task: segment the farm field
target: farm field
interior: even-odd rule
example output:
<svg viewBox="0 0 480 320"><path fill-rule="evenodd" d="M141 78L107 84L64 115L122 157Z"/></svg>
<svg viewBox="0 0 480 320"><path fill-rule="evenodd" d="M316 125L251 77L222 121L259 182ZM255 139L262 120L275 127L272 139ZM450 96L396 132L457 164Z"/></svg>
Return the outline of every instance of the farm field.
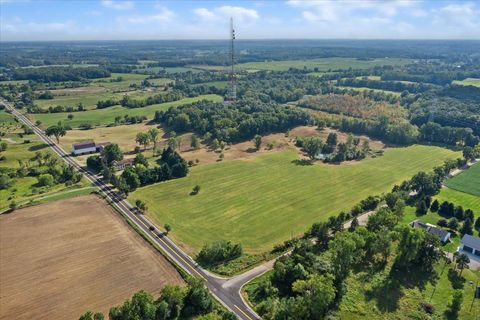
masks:
<svg viewBox="0 0 480 320"><path fill-rule="evenodd" d="M466 86L471 86L480 87L480 79L478 78L467 78L463 80L457 80L453 81L454 84Z"/></svg>
<svg viewBox="0 0 480 320"><path fill-rule="evenodd" d="M364 60L359 60L352 58L320 58L322 59L302 60L290 60L261 62L256 62L242 63L235 66L239 70L260 70L285 71L291 68L303 69L305 67L309 69L318 68L318 71L327 71L332 70L353 68L354 69L364 69L376 66L382 66L386 65L393 66L398 66L407 64L413 61L409 59L391 58ZM207 70L223 70L228 67L216 66L194 66Z"/></svg>
<svg viewBox="0 0 480 320"><path fill-rule="evenodd" d="M108 127L100 127L89 130L73 130L67 131L67 134L59 141L64 150L69 151L72 144L82 142L88 140L94 140L98 143L105 142L117 143L123 151L126 152L133 151L136 145L135 139L138 132L145 132L152 128L156 128L157 126L145 123L141 123L139 124L123 125ZM164 133L160 128L159 141Z"/></svg>
<svg viewBox="0 0 480 320"><path fill-rule="evenodd" d="M446 181L446 185L450 188L459 191L471 194L480 197L480 163L476 163L471 167L467 170L456 176Z"/></svg>
<svg viewBox="0 0 480 320"><path fill-rule="evenodd" d="M446 201L453 202L456 206L461 205L465 209L469 208L473 210L476 217L480 217L480 197L467 193L448 188L443 188L439 194L435 197L441 202Z"/></svg>
<svg viewBox="0 0 480 320"><path fill-rule="evenodd" d="M72 120L67 119L68 113L34 114L29 114L29 117L34 120L40 120L44 128L56 124L61 121L65 124L75 128L85 123L88 123L94 126L112 124L117 116L123 117L124 115L133 116L145 116L149 119L152 119L156 110L165 110L171 107L175 107L181 105L195 102L204 99L214 101L222 101L223 97L213 94L208 95L203 95L193 98L185 98L177 101L147 106L148 107L130 109L120 106L115 106L103 109L80 112L75 112Z"/></svg>
<svg viewBox="0 0 480 320"><path fill-rule="evenodd" d="M157 295L161 287L167 284L183 284L182 279L175 269L134 231L99 197L91 195L18 210L11 214L0 216L0 319L76 319L87 310L97 310L108 314L109 308L122 302L140 289L144 289ZM37 231L41 225L41 232Z"/></svg>
<svg viewBox="0 0 480 320"><path fill-rule="evenodd" d="M145 201L149 209L148 214L160 225L167 223L172 225L172 236L181 242L189 252L195 252L206 242L218 240L219 235L226 240L241 243L246 253L261 253L291 237L305 232L313 222L323 220L344 210L349 210L354 204L370 195L389 191L393 185L411 177L420 170L429 170L442 163L445 159L458 157L460 153L436 147L415 145L404 148L387 149L383 156L343 165L316 164L312 166L297 164L298 154L294 151L285 151L241 160L227 161L209 165L193 167L188 177L169 181L141 188L129 196L130 200L141 199ZM196 184L201 187L200 194L193 196L188 195Z"/></svg>
<svg viewBox="0 0 480 320"><path fill-rule="evenodd" d="M359 87L341 86L337 86L338 88L343 89L347 89L361 92L366 91L371 91L380 93L391 94L395 96L400 97L401 93L400 92L384 90L379 89L375 89L364 87Z"/></svg>

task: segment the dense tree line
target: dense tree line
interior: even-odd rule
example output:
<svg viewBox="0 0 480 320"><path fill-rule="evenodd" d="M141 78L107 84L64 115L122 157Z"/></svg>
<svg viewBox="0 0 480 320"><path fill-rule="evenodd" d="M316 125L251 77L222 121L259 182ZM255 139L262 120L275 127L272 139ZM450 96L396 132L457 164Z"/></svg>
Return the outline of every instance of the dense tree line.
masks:
<svg viewBox="0 0 480 320"><path fill-rule="evenodd" d="M201 280L194 278L187 278L187 286L171 285L166 285L160 291L160 296L157 300L148 292L141 290L133 295L131 299L127 299L123 304L111 308L108 315L110 320L125 320L129 319L148 320L166 320L189 319L201 319L224 320L232 320L236 319L235 315L216 306L214 299L206 288ZM102 320L106 317L101 313L88 311L81 316L78 320Z"/></svg>
<svg viewBox="0 0 480 320"><path fill-rule="evenodd" d="M43 82L73 81L79 81L83 79L92 79L110 77L110 72L102 68L96 67L80 67L76 68L70 67L44 67L40 68L18 68L14 69L10 76L12 80L31 80Z"/></svg>
<svg viewBox="0 0 480 320"><path fill-rule="evenodd" d="M126 94L119 102L123 107L132 108L139 108L155 104L158 104L168 102L177 101L184 98L183 94L180 92L173 91L175 92L170 92L159 94L145 98L144 100L137 100ZM98 109L98 103L97 106Z"/></svg>
<svg viewBox="0 0 480 320"><path fill-rule="evenodd" d="M188 105L181 106L164 111L157 111L155 114L155 121L165 124L177 132L195 131L196 133L209 136L208 139L216 139L226 142L233 142L252 139L257 134L266 134L274 132L284 131L295 126L307 124L312 121L310 115L303 111L292 107L248 101L243 100L233 104L214 103L207 101L203 101Z"/></svg>
<svg viewBox="0 0 480 320"><path fill-rule="evenodd" d="M441 126L440 124L432 122L427 122L420 127L420 140L428 142L432 142L445 144L454 146L458 144L472 147L478 144L480 141L479 137L474 135L472 129L468 128L462 128L446 126Z"/></svg>

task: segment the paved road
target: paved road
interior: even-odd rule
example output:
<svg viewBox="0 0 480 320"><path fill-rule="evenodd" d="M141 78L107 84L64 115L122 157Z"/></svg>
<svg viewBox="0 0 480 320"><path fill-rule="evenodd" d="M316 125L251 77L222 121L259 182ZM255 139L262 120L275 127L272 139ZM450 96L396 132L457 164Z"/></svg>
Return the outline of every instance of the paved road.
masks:
<svg viewBox="0 0 480 320"><path fill-rule="evenodd" d="M155 243L160 247L162 251L180 267L189 274L204 279L206 287L210 290L213 296L240 319L245 320L261 319L245 302L242 298L240 292L240 288L251 279L264 272L263 269L245 273L241 278L237 277L230 279L218 277L210 273L202 268L188 255L143 215L138 212L128 201L124 199L111 187L105 184L99 176L94 174L81 166L74 159L52 140L39 128L26 117L17 111L7 102L0 100L0 104L4 104L9 111L22 123L29 127L56 153L66 162L71 165L85 176L93 185L98 187L100 191L122 214L140 229Z"/></svg>

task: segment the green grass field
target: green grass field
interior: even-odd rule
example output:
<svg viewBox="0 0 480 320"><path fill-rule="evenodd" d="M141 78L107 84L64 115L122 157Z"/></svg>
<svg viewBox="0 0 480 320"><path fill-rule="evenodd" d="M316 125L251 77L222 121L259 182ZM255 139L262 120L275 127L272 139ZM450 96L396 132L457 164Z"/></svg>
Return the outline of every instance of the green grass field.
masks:
<svg viewBox="0 0 480 320"><path fill-rule="evenodd" d="M85 111L83 112L75 112L73 120L67 120L68 113L33 114L29 114L29 117L34 120L40 120L44 128L55 124L61 121L69 125L74 128L84 123L88 123L95 126L102 125L106 125L114 122L115 117L127 115L132 116L145 116L149 119L152 119L156 110L167 110L168 108L195 102L204 99L215 101L221 101L224 99L217 95L212 94L208 95L204 95L193 98L185 98L177 101L160 104L151 105L146 107L130 109L119 106L115 106L103 109Z"/></svg>
<svg viewBox="0 0 480 320"><path fill-rule="evenodd" d="M480 87L480 79L478 78L466 78L468 79L460 80L462 81L458 80L453 81L454 84L466 86L471 86Z"/></svg>
<svg viewBox="0 0 480 320"><path fill-rule="evenodd" d="M456 176L451 179L447 180L446 184L449 188L453 189L474 195L480 196L480 163L477 163L467 170Z"/></svg>
<svg viewBox="0 0 480 320"><path fill-rule="evenodd" d="M365 69L377 66L383 66L387 65L392 66L398 66L407 64L413 61L409 59L389 58L366 60L358 60L354 58L320 58L322 59L302 60L288 60L280 61L258 62L253 62L237 64L236 67L239 70L260 70L283 71L293 68L302 69L305 67L308 69L318 68L319 71L323 71L343 69L353 68L354 69ZM222 66L194 66L207 70L223 70L227 68Z"/></svg>
<svg viewBox="0 0 480 320"><path fill-rule="evenodd" d="M391 94L395 96L400 97L401 93L399 92L385 90L368 88L366 87L354 87L340 86L336 86L341 89L346 89L363 92L364 91L371 91L380 93Z"/></svg>
<svg viewBox="0 0 480 320"><path fill-rule="evenodd" d="M28 83L28 80L3 80L5 81L0 81L0 85L8 85L12 84L15 85L19 85L23 84Z"/></svg>
<svg viewBox="0 0 480 320"><path fill-rule="evenodd" d="M480 217L480 197L448 188L443 188L439 194L434 198L437 198L440 202L447 201L453 202L456 205L461 205L465 209L469 208L473 210L476 217Z"/></svg>
<svg viewBox="0 0 480 320"><path fill-rule="evenodd" d="M269 155L193 167L188 177L157 184L142 188L130 195L130 200L141 199L147 202L149 213L160 226L167 222L173 226L172 236L194 251L199 249L205 242L217 240L221 238L241 243L247 253L257 253L264 252L294 235L302 234L315 222L349 209L359 201L369 196L389 191L393 185L411 177L420 170L428 170L442 163L445 159L458 157L459 153L442 148L416 145L411 147L386 150L384 156L367 159L357 163L337 165L316 164L312 166L295 164L299 156L293 151L280 152ZM201 188L200 194L193 196L188 195L197 183Z"/></svg>

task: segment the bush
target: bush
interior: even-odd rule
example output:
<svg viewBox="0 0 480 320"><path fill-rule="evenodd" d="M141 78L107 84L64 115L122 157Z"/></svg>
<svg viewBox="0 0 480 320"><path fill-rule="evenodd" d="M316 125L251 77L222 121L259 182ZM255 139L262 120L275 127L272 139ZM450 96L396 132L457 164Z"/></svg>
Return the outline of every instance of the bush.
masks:
<svg viewBox="0 0 480 320"><path fill-rule="evenodd" d="M39 186L52 186L55 184L55 180L53 176L50 174L43 174L38 177L38 182Z"/></svg>
<svg viewBox="0 0 480 320"><path fill-rule="evenodd" d="M243 251L241 244L233 244L229 241L220 240L209 244L205 244L202 249L197 256L196 260L203 266L211 266L234 259L241 256Z"/></svg>

